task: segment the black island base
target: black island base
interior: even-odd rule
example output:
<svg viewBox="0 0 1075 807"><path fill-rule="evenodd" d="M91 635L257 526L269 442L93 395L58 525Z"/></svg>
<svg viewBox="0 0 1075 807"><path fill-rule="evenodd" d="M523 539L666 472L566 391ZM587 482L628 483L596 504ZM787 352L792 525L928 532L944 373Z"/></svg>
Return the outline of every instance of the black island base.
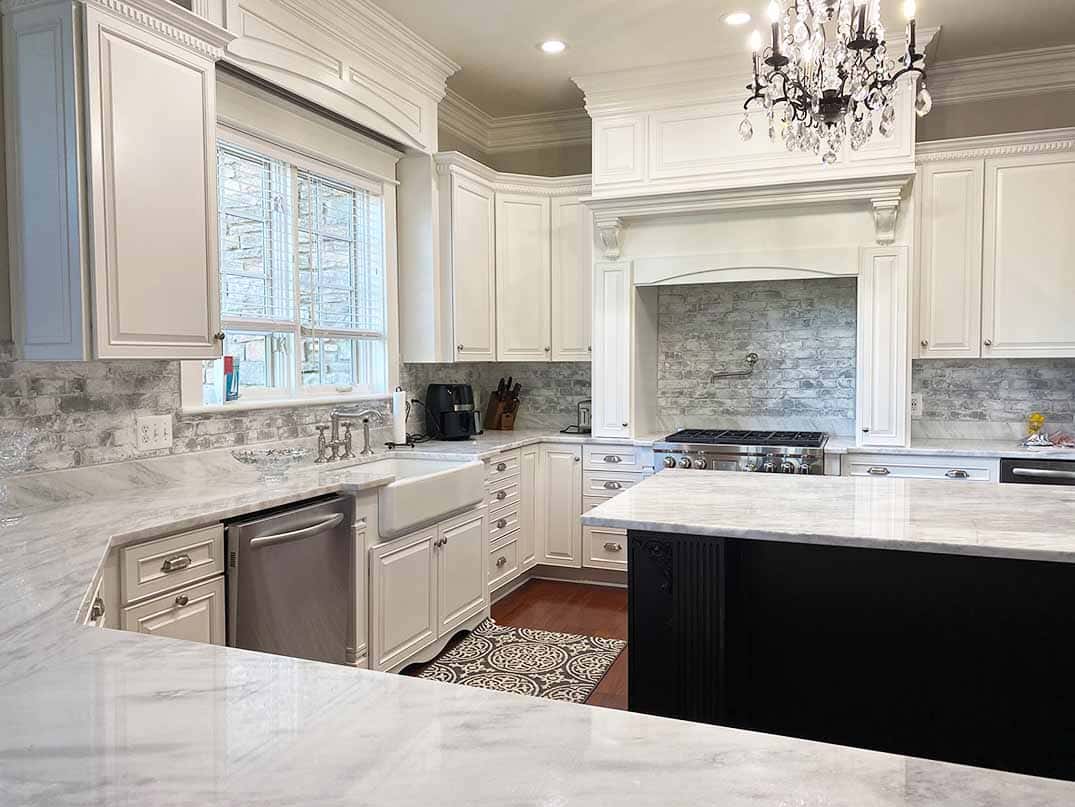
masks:
<svg viewBox="0 0 1075 807"><path fill-rule="evenodd" d="M641 712L926 758L1075 781L1075 564L644 532L629 532L629 709Z"/></svg>

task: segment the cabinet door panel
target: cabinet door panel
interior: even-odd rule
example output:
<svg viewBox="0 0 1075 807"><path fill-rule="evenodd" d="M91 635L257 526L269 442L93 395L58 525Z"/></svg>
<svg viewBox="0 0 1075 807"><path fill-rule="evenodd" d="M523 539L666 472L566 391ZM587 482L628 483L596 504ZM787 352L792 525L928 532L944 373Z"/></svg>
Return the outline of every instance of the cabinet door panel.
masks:
<svg viewBox="0 0 1075 807"><path fill-rule="evenodd" d="M475 513L469 513L440 527L437 565L438 605L438 635L442 637L448 635L461 624L482 611L489 603L487 563L489 554L486 512L484 508Z"/></svg>
<svg viewBox="0 0 1075 807"><path fill-rule="evenodd" d="M225 624L224 577L219 577L201 584L175 591L156 599L125 609L123 616L123 630L205 643L223 645L225 641Z"/></svg>
<svg viewBox="0 0 1075 807"><path fill-rule="evenodd" d="M538 524L537 511L539 506L543 506L538 486L540 446L523 447L520 454L520 479L519 526L517 537L519 567L524 571L537 563L537 532Z"/></svg>
<svg viewBox="0 0 1075 807"><path fill-rule="evenodd" d="M494 361L496 357L496 308L494 218L494 193L491 187L467 178L452 176L451 244L453 287L453 312L456 361Z"/></svg>
<svg viewBox="0 0 1075 807"><path fill-rule="evenodd" d="M984 164L979 160L927 165L920 174L921 213L920 296L919 322L920 354L923 358L975 358L980 355L981 332L982 219Z"/></svg>
<svg viewBox="0 0 1075 807"><path fill-rule="evenodd" d="M435 641L437 637L436 563L434 543L438 536L436 526L371 550L371 612L370 616L372 652L370 662L372 669L384 670L392 667Z"/></svg>
<svg viewBox="0 0 1075 807"><path fill-rule="evenodd" d="M632 297L633 293L630 262L596 264L594 275L594 329L592 430L595 437L629 437L631 433L629 413L631 409L631 383Z"/></svg>
<svg viewBox="0 0 1075 807"><path fill-rule="evenodd" d="M858 441L859 445L902 446L907 444L907 431L910 373L908 324L909 320L909 273L906 247L863 249L858 288Z"/></svg>
<svg viewBox="0 0 1075 807"><path fill-rule="evenodd" d="M215 81L213 61L198 58L180 47L89 6L86 10L87 70L91 192L92 248L96 314L95 343L97 356L104 358L216 358L219 354L219 304L215 151Z"/></svg>
<svg viewBox="0 0 1075 807"><path fill-rule="evenodd" d="M497 193L496 198L496 285L497 358L502 361L549 361L551 354L550 297L551 293L550 240L550 203L548 197L521 194Z"/></svg>
<svg viewBox="0 0 1075 807"><path fill-rule="evenodd" d="M541 446L540 493L538 508L541 546L540 563L551 565L579 568L582 560L581 536L582 478L581 447L553 446Z"/></svg>
<svg viewBox="0 0 1075 807"><path fill-rule="evenodd" d="M982 357L1075 357L1075 253L1075 193L1075 156L1068 154L996 158L986 161L986 183Z"/></svg>
<svg viewBox="0 0 1075 807"><path fill-rule="evenodd" d="M557 361L589 361L591 357L593 250L593 222L590 210L575 197L552 199L552 360Z"/></svg>

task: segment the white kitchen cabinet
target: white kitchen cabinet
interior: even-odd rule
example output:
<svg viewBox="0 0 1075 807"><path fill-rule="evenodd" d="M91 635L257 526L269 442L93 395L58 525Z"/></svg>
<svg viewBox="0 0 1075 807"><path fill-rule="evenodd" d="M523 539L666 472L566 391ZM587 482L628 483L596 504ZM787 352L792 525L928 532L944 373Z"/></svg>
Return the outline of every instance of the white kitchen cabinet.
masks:
<svg viewBox="0 0 1075 807"><path fill-rule="evenodd" d="M591 211L576 197L552 198L551 219L552 232L551 303L551 340L553 361L590 361L592 350L592 312L593 220Z"/></svg>
<svg viewBox="0 0 1075 807"><path fill-rule="evenodd" d="M631 374L633 329L632 302L633 291L631 265L629 261L601 262L595 265L593 285L594 301L592 396L592 432L595 437L610 438L625 438L631 435L630 419L632 396L632 378Z"/></svg>
<svg viewBox="0 0 1075 807"><path fill-rule="evenodd" d="M878 478L900 478L931 479L955 482L999 482L999 460L995 458L970 457L943 455L875 454L848 453L844 458L842 474L850 476L868 476Z"/></svg>
<svg viewBox="0 0 1075 807"><path fill-rule="evenodd" d="M450 207L442 210L442 225L450 237L444 249L444 258L450 261L452 281L453 323L456 361L496 361L496 355L495 210L493 187L475 177L452 173L450 177Z"/></svg>
<svg viewBox="0 0 1075 807"><path fill-rule="evenodd" d="M439 529L439 544L437 551L438 637L449 635L457 627L482 611L489 603L488 577L486 571L486 563L489 553L487 516L484 507L442 524Z"/></svg>
<svg viewBox="0 0 1075 807"><path fill-rule="evenodd" d="M581 530L582 488L582 446L541 445L539 461L538 508L539 562L543 564L579 568L582 564Z"/></svg>
<svg viewBox="0 0 1075 807"><path fill-rule="evenodd" d="M373 548L370 553L371 598L370 603L370 667L379 670L389 669L436 641L438 634L437 549L435 545L439 538L438 528L433 526L406 537Z"/></svg>
<svg viewBox="0 0 1075 807"><path fill-rule="evenodd" d="M542 501L539 496L540 445L531 445L520 450L519 474L520 485L519 518L519 529L517 534L518 560L520 570L524 571L537 564L537 546L538 508L542 506Z"/></svg>
<svg viewBox="0 0 1075 807"><path fill-rule="evenodd" d="M15 337L24 358L47 360L104 358L207 359L220 355L215 154L215 62L231 35L167 0L142 0L137 4L59 2L12 8L4 17L5 116L7 128L8 195Z"/></svg>
<svg viewBox="0 0 1075 807"><path fill-rule="evenodd" d="M160 597L126 608L123 614L122 625L124 630L210 644L224 645L225 641L225 615L224 578L220 576L204 583L173 591Z"/></svg>
<svg viewBox="0 0 1075 807"><path fill-rule="evenodd" d="M902 446L907 444L910 370L908 325L909 287L908 250L903 246L862 249L858 289L858 343L857 428L858 444L864 446Z"/></svg>
<svg viewBox="0 0 1075 807"><path fill-rule="evenodd" d="M1069 152L1043 153L987 159L985 163L985 218L982 326L982 354L983 358L1058 357L1075 356L1075 232L1075 154Z"/></svg>
<svg viewBox="0 0 1075 807"><path fill-rule="evenodd" d="M496 286L497 358L501 361L548 361L551 357L551 284L550 201L548 197L531 194L497 192L496 197Z"/></svg>
<svg viewBox="0 0 1075 807"><path fill-rule="evenodd" d="M950 162L927 163L920 170L917 180L916 194L920 200L919 305L918 317L920 346L919 355L923 358L977 358L981 352L982 233L982 214L984 183L984 163L980 160L962 160Z"/></svg>

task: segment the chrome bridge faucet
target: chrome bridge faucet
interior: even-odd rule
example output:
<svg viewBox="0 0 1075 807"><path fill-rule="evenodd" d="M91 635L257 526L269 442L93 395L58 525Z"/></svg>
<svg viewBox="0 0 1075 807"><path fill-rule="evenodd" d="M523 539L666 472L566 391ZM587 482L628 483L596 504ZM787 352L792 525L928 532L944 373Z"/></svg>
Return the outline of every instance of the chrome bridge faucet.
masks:
<svg viewBox="0 0 1075 807"><path fill-rule="evenodd" d="M318 442L318 456L315 462L320 464L355 458L356 456L352 449L351 423L349 419L360 418L363 425L363 447L358 456L366 457L374 455L370 442L370 417L374 418L379 424L384 422L383 414L373 409L357 410L344 408L331 411L331 437L326 441L325 433L330 427L323 424L316 427L319 433ZM344 431L342 439L339 432L342 426Z"/></svg>

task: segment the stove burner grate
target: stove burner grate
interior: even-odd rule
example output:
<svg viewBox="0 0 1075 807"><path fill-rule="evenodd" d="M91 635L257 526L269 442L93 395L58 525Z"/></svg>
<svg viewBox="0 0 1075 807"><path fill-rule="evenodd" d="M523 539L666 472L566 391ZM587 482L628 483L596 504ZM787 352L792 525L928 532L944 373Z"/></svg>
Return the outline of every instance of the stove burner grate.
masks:
<svg viewBox="0 0 1075 807"><path fill-rule="evenodd" d="M799 431L733 430L701 429L684 429L666 437L664 442L675 443L688 443L712 445L740 445L786 447L819 448L825 443L827 436L825 432Z"/></svg>

